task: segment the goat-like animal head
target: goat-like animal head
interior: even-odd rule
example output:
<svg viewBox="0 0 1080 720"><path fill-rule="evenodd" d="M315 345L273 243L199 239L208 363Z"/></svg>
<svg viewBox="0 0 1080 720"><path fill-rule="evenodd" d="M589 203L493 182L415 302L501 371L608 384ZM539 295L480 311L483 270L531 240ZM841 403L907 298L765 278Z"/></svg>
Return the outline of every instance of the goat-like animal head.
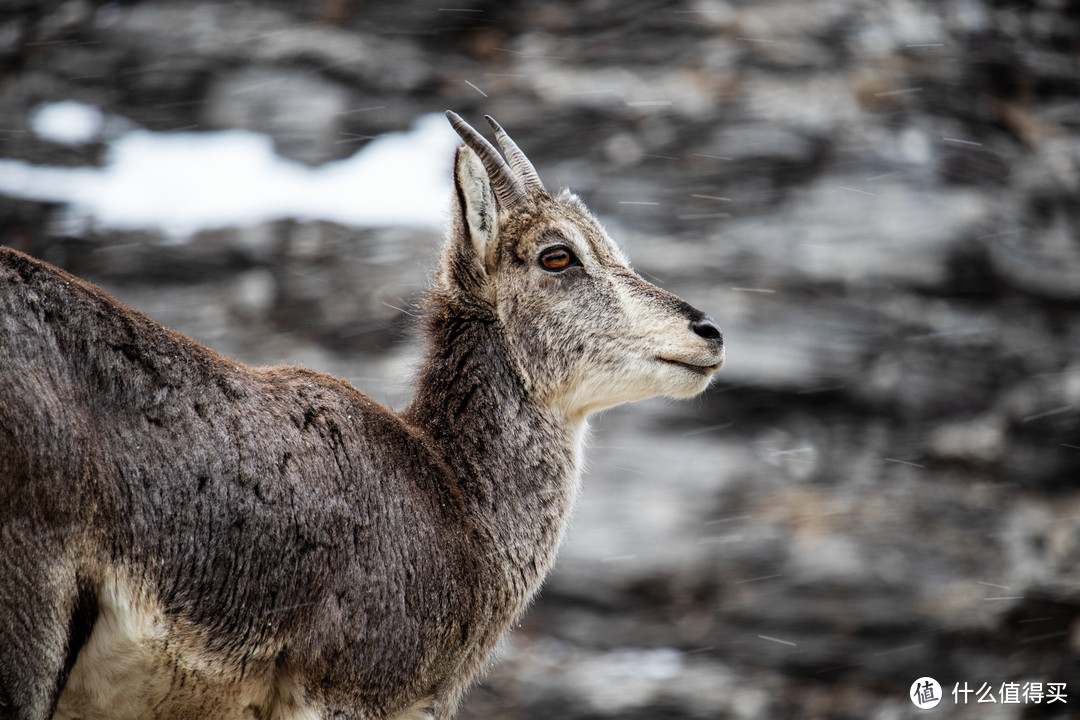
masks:
<svg viewBox="0 0 1080 720"><path fill-rule="evenodd" d="M450 122L465 142L456 155L451 223L440 272L441 292L463 303L484 308L497 319L511 360L530 394L545 405L570 417L581 417L596 410L660 394L686 398L704 390L725 359L721 329L701 311L641 278L630 267L627 259L578 197L565 190L555 198L546 192L530 161L492 118L487 117L506 158L455 113L447 112Z"/></svg>

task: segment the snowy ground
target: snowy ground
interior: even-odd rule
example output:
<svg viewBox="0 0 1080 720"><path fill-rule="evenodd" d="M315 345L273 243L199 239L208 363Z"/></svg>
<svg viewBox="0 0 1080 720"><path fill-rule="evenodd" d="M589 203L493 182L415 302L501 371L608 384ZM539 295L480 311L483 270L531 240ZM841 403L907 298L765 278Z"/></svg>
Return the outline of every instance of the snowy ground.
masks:
<svg viewBox="0 0 1080 720"><path fill-rule="evenodd" d="M51 167L0 158L0 193L23 198L68 204L71 222L102 230L154 230L178 240L200 230L255 224L282 218L330 221L353 226L398 226L440 229L444 223L452 155L458 139L441 113L419 117L410 131L381 135L351 157L313 168L277 155L271 136L246 130L199 132L154 132L138 128L121 118L108 118L94 106L68 101L39 105L31 116L32 129L43 139L67 145L81 145L104 140L107 145L104 167ZM105 127L126 127L118 136L104 139Z"/></svg>

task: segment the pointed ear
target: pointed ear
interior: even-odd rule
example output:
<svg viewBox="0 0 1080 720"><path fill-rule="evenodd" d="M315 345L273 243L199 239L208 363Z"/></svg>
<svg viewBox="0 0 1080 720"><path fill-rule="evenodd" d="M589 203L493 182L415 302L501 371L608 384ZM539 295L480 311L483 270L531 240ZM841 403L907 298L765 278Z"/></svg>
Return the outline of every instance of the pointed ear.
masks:
<svg viewBox="0 0 1080 720"><path fill-rule="evenodd" d="M488 258L494 245L498 224L498 209L488 173L480 159L474 151L463 145L459 147L456 154L454 175L456 202L453 212L461 215L461 223L455 222L451 225L460 226L468 237L475 259L485 271L490 270Z"/></svg>

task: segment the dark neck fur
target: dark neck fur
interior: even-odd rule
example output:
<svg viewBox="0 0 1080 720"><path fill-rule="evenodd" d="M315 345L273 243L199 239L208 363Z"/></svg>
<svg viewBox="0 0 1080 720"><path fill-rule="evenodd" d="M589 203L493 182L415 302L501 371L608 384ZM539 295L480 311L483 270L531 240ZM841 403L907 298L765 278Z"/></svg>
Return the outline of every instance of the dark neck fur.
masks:
<svg viewBox="0 0 1080 720"><path fill-rule="evenodd" d="M530 397L507 356L496 318L487 308L454 304L435 294L427 302L428 358L419 377L415 399L402 415L406 421L422 432L454 475L468 514L481 534L494 565L502 568L512 582L514 594L524 593L527 601L552 562L577 490L582 423L572 423L541 407Z"/></svg>

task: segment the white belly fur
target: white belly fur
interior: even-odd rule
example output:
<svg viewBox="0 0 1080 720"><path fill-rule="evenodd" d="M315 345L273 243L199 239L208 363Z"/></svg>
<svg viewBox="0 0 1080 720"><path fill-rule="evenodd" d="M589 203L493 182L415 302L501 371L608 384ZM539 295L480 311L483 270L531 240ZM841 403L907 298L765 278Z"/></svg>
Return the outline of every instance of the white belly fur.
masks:
<svg viewBox="0 0 1080 720"><path fill-rule="evenodd" d="M244 676L218 662L205 651L197 629L167 619L155 599L124 575L112 574L100 587L98 619L87 642L79 654L57 706L53 720L135 720L151 717L163 717L205 720L316 720L322 715L302 698L296 685L275 671L272 648L249 659Z"/></svg>

